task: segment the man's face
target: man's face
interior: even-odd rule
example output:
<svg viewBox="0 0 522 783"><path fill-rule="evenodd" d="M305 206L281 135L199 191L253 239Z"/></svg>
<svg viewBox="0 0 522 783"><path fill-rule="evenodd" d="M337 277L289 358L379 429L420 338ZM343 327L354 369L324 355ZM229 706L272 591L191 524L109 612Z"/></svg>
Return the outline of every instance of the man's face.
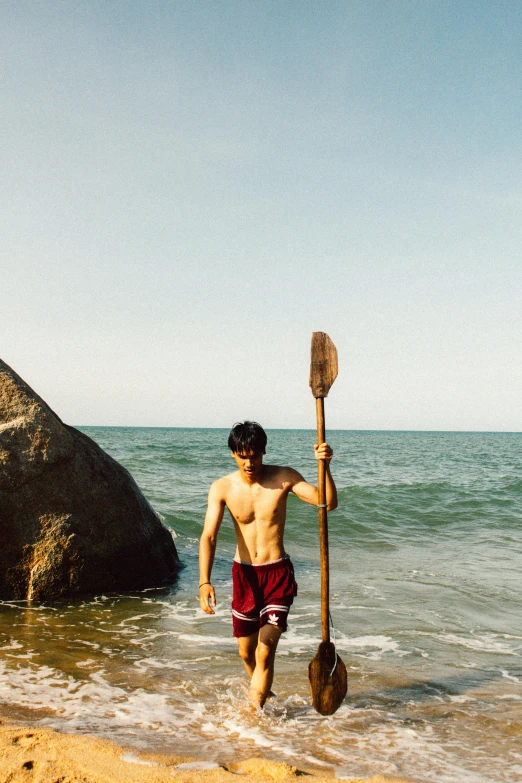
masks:
<svg viewBox="0 0 522 783"><path fill-rule="evenodd" d="M250 451L246 453L233 453L233 457L241 473L245 476L251 479L255 478L260 475L263 461L263 453Z"/></svg>

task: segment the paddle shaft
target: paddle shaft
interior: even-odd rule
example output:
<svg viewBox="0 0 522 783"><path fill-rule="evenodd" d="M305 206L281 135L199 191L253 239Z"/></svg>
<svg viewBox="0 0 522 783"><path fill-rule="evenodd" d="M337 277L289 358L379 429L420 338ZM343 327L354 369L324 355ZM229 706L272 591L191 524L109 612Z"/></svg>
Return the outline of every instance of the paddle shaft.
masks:
<svg viewBox="0 0 522 783"><path fill-rule="evenodd" d="M326 464L324 460L318 460L318 492L319 506L318 511L320 546L321 574L321 613L322 635L323 641L330 642L329 607L329 556L326 499ZM319 446L325 442L325 430L324 397L316 397L317 442Z"/></svg>

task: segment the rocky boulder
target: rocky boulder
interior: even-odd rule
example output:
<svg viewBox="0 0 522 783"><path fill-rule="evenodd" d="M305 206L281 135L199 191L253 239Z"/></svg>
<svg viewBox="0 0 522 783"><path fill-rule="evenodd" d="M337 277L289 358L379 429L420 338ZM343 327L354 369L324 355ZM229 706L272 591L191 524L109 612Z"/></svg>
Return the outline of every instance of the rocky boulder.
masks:
<svg viewBox="0 0 522 783"><path fill-rule="evenodd" d="M0 584L0 598L44 600L62 596L139 589L167 584L173 580L180 566L172 536L144 497L130 474L86 435L62 422L43 400L6 364L0 360Z"/></svg>

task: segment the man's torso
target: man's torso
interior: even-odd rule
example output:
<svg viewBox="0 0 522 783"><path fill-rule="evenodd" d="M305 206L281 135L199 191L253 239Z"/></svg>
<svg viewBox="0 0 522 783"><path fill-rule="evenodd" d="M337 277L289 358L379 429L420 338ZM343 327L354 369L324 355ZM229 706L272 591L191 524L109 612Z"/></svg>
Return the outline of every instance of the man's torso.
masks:
<svg viewBox="0 0 522 783"><path fill-rule="evenodd" d="M285 552L283 540L286 516L286 503L295 473L292 469L278 466L264 465L262 475L259 480L251 484L242 481L237 471L220 480L223 499L233 519L237 542L236 558L244 562L258 564L270 562L284 556Z"/></svg>

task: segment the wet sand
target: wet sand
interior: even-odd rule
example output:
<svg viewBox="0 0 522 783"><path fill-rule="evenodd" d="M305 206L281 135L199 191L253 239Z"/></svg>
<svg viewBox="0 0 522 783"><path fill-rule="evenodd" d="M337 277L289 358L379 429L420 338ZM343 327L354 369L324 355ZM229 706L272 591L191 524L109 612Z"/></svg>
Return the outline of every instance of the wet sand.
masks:
<svg viewBox="0 0 522 783"><path fill-rule="evenodd" d="M143 753L119 746L109 741L84 735L59 733L51 729L32 728L28 726L17 726L0 718L0 783L26 783L30 781L37 783L165 783L174 779L182 783L231 783L240 773L251 781L281 781L299 776L306 776L310 783L331 783L333 778L329 776L320 777L286 764L261 758L253 758L236 764L232 759L227 766L216 766L210 769L201 769L202 762L191 758ZM365 783L409 783L401 779L377 775L364 779ZM362 778L350 778L351 783L364 783Z"/></svg>

